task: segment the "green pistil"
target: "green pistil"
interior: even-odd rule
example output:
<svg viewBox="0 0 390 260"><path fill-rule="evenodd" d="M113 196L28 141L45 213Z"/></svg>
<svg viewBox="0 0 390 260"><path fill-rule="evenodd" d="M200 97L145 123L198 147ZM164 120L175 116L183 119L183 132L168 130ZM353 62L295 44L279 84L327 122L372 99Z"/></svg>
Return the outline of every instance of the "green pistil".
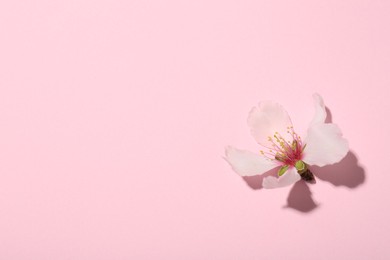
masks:
<svg viewBox="0 0 390 260"><path fill-rule="evenodd" d="M290 165L285 165L281 167L278 172L278 176L282 176L287 170L289 166Z"/></svg>

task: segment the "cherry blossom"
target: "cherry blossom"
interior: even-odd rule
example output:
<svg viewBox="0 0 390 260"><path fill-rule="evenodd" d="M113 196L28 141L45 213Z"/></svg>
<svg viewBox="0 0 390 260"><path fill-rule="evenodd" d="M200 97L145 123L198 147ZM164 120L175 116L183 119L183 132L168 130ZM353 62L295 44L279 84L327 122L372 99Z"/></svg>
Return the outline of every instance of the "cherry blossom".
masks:
<svg viewBox="0 0 390 260"><path fill-rule="evenodd" d="M242 176L250 176L262 174L274 168L279 167L277 176L269 176L264 178L262 185L265 188L276 188L288 186L302 179L308 182L315 183L315 178L310 170L310 166L315 165L320 167L336 163L343 159L349 151L347 140L342 137L341 131L337 125L330 123L324 123L327 115L322 97L318 94L313 95L315 111L314 117L310 123L304 138L301 138L296 132L289 116L282 106L275 102L270 101L262 102L250 111L247 121L249 127L252 135L257 143L261 145L262 149L257 153L239 149L229 146L225 150L226 159L232 167L235 172Z"/></svg>

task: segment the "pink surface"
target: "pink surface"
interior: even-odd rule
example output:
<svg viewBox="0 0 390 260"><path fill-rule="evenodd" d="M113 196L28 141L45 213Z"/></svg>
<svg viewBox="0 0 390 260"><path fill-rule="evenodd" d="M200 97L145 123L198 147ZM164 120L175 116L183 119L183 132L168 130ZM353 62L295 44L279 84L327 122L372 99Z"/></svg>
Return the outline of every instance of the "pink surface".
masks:
<svg viewBox="0 0 390 260"><path fill-rule="evenodd" d="M389 154L390 20L390 1L101 1L42 1L1 1L0 9L0 259L327 259L390 259L389 197L390 193ZM260 100L277 100L289 111L297 131L302 133L313 114L311 94L320 92L332 114L332 121L340 126L350 143L352 153L338 165L313 170L319 178L316 185L303 185L268 191L259 188L260 177L241 179L222 158L225 145L231 145L255 151L259 148L250 135L246 120L248 110Z"/></svg>

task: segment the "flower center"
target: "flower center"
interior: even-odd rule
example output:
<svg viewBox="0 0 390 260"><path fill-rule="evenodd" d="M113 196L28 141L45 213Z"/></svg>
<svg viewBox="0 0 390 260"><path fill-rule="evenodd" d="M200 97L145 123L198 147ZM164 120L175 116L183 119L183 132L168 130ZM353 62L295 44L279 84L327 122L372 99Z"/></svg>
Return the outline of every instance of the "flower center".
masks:
<svg viewBox="0 0 390 260"><path fill-rule="evenodd" d="M268 149L266 151L262 150L260 152L262 155L271 160L276 160L280 162L284 165L288 165L295 166L296 162L300 161L302 158L302 153L305 147L302 142L301 138L297 135L292 126L288 126L287 129L287 134L291 136L288 141L279 133L275 132L273 136L268 136L268 140L271 144L268 146L263 146Z"/></svg>

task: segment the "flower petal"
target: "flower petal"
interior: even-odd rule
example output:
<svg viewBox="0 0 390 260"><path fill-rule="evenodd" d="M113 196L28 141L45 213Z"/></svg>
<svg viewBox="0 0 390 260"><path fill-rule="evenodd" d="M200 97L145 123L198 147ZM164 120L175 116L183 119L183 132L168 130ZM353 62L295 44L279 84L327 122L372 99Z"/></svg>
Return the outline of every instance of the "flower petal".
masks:
<svg viewBox="0 0 390 260"><path fill-rule="evenodd" d="M263 183L262 184L263 188L269 189L285 187L290 185L300 180L302 178L294 167L290 167L283 175L278 178L277 178L273 176L269 176L263 179Z"/></svg>
<svg viewBox="0 0 390 260"><path fill-rule="evenodd" d="M244 150L237 149L228 145L225 150L226 159L228 163L232 166L233 170L242 176L251 176L263 173L276 167L277 165L275 162L267 160L267 159L259 154L257 154Z"/></svg>
<svg viewBox="0 0 390 260"><path fill-rule="evenodd" d="M310 124L310 126L318 123L325 123L326 117L327 115L324 102L322 97L317 93L313 94L313 95L315 110L315 114Z"/></svg>
<svg viewBox="0 0 390 260"><path fill-rule="evenodd" d="M307 164L312 165L316 165L321 167L325 165L337 163L338 162L345 157L349 149L348 145L348 141L343 137L340 129L337 125L333 124L316 124L311 126L308 130L307 136L305 140L306 146L303 159Z"/></svg>
<svg viewBox="0 0 390 260"><path fill-rule="evenodd" d="M269 146L268 137L272 137L275 133L275 132L279 132L284 137L288 138L291 136L287 132L287 127L292 126L291 120L288 114L285 110L280 104L270 101L262 102L256 107L253 107L249 114L247 121L249 128L250 126L251 133L255 140L260 144L265 146Z"/></svg>

